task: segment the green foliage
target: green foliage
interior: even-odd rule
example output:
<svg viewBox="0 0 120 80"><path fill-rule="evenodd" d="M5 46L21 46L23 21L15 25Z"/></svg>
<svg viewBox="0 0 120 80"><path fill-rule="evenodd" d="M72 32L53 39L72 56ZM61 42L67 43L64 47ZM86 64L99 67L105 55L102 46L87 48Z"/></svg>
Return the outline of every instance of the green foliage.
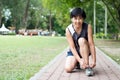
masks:
<svg viewBox="0 0 120 80"><path fill-rule="evenodd" d="M0 22L5 23L5 17L2 17L2 21Z"/></svg>
<svg viewBox="0 0 120 80"><path fill-rule="evenodd" d="M58 23L56 19L54 19L53 31L55 31L59 34L61 34L61 36L65 36L65 29L62 29L60 25Z"/></svg>
<svg viewBox="0 0 120 80"><path fill-rule="evenodd" d="M16 35L16 33L14 32L10 32L12 33L8 33L7 35Z"/></svg>
<svg viewBox="0 0 120 80"><path fill-rule="evenodd" d="M112 1L114 0L102 0L102 1L106 6L113 20L117 25L117 27L119 30L120 33L120 1L118 0Z"/></svg>
<svg viewBox="0 0 120 80"><path fill-rule="evenodd" d="M96 38L102 38L106 35L105 34L101 32L102 33L97 33L96 36Z"/></svg>
<svg viewBox="0 0 120 80"><path fill-rule="evenodd" d="M101 32L96 34L96 38L101 39L113 39L113 38L112 34L109 34L105 35L105 34Z"/></svg>
<svg viewBox="0 0 120 80"><path fill-rule="evenodd" d="M9 18L6 22L6 27L8 27L12 26L12 20L10 19Z"/></svg>
<svg viewBox="0 0 120 80"><path fill-rule="evenodd" d="M28 12L27 23L27 28L30 29L46 29L50 30L51 25L52 27L52 31L54 30L58 32L59 33L64 34L64 31L65 29L71 22L69 15L70 15L70 10L75 7L80 7L84 9L87 15L87 17L85 21L93 25L93 7L94 0L59 0L30 0L30 4ZM119 0L115 0L113 3L113 0L96 0L96 21L97 33L99 33L101 28L105 29L104 28L104 17L105 11L104 9L105 5L107 6L108 10L108 33L111 32L115 32L116 29L120 31L119 27L120 25L120 14L119 16L120 10L120 6ZM14 26L17 28L15 29L25 28L25 25L23 25L23 19L25 11L27 0L26 1L22 0L13 0L5 1L7 0L4 0L0 1L0 9L1 13L0 16L0 20L3 19L1 18L6 16L3 14L3 10L8 9L10 10L11 14L9 19L7 23L6 21L8 20L2 20L4 23L5 21L6 26ZM52 24L50 22L51 20ZM113 29L111 28L114 27ZM0 22L1 23L1 20ZM56 27L57 26L59 27Z"/></svg>

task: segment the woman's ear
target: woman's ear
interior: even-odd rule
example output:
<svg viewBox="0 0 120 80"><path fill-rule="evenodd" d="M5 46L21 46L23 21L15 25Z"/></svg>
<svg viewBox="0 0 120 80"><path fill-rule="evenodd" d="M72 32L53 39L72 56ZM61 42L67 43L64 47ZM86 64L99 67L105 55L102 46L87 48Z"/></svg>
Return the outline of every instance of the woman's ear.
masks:
<svg viewBox="0 0 120 80"><path fill-rule="evenodd" d="M71 22L73 22L73 18L71 18Z"/></svg>

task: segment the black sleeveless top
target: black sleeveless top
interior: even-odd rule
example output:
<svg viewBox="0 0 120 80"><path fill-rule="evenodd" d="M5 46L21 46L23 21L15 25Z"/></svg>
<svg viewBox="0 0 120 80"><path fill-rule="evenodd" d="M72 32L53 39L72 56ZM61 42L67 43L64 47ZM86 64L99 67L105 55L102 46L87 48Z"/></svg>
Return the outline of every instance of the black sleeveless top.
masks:
<svg viewBox="0 0 120 80"><path fill-rule="evenodd" d="M78 39L82 37L86 39L88 42L88 24L87 23L83 23L82 25L82 29L79 35L77 34L72 24L71 24L67 27L71 34L75 45L75 47L78 53L80 48L80 47L78 43Z"/></svg>

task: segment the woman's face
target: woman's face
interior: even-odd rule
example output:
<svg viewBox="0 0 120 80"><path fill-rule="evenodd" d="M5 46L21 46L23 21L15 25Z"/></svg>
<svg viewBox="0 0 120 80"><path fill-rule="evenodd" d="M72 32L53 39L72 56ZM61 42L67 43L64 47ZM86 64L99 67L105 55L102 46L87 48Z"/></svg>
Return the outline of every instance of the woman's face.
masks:
<svg viewBox="0 0 120 80"><path fill-rule="evenodd" d="M83 20L82 16L77 16L72 18L72 22L74 26L74 27L78 28L81 27L84 19Z"/></svg>

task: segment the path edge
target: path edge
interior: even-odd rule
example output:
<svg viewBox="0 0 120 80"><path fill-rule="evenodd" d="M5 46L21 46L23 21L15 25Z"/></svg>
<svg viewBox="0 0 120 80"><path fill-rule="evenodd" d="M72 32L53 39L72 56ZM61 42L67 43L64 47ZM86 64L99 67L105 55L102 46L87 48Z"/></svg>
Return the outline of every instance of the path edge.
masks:
<svg viewBox="0 0 120 80"><path fill-rule="evenodd" d="M109 60L110 60L113 65L114 65L119 69L120 69L120 65L111 58L111 57L104 53L104 52L97 47L95 48L98 49L100 51L101 51L102 55L103 55Z"/></svg>
<svg viewBox="0 0 120 80"><path fill-rule="evenodd" d="M40 71L36 73L28 80L36 80L41 77L39 76L43 76L42 75L49 67L51 65L61 56L66 53L66 52L68 49L68 47L65 49L53 59L46 65L39 70Z"/></svg>

